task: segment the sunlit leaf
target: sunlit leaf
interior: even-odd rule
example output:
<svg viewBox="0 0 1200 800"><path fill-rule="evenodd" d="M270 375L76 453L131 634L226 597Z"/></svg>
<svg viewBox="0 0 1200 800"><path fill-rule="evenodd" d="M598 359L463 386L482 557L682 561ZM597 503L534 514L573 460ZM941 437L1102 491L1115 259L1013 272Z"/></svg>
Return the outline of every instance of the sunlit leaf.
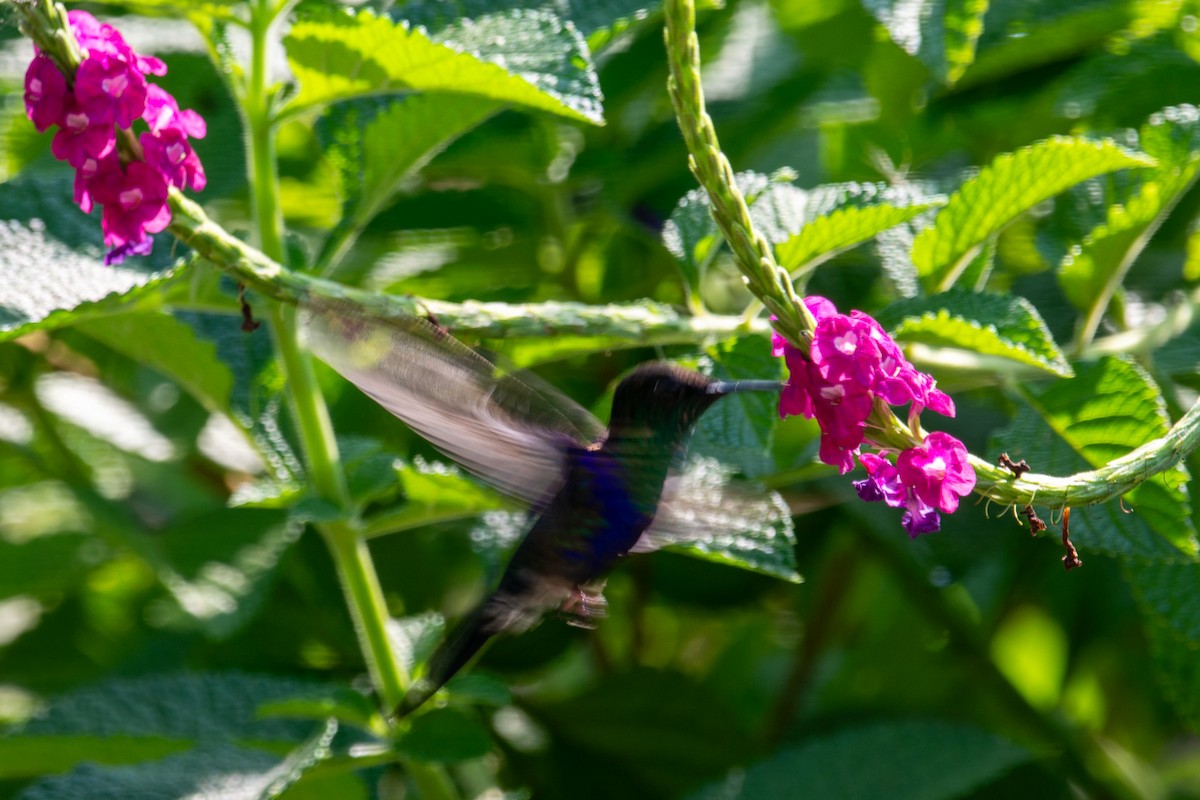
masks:
<svg viewBox="0 0 1200 800"><path fill-rule="evenodd" d="M587 122L603 122L597 77L588 62L585 43L577 32L548 11L519 11L487 17L486 24L444 30L437 42L422 31L364 11L353 14L331 10L325 14L314 11L293 25L284 41L290 65L301 87L291 107L293 111L352 98L409 91L447 92L554 113Z"/></svg>
<svg viewBox="0 0 1200 800"><path fill-rule="evenodd" d="M1155 163L1146 156L1126 150L1110 140L1097 141L1058 136L998 157L975 176L965 181L949 199L932 226L921 232L914 241L912 257L924 284L929 288L944 291L956 282L966 267L988 240L999 233L1018 216L1044 200L1085 179L1115 170L1151 166Z"/></svg>
<svg viewBox="0 0 1200 800"><path fill-rule="evenodd" d="M881 310L875 317L901 342L920 342L929 345L964 349L983 355L995 356L1040 369L1065 378L1071 375L1071 369L1035 307L1023 298L1007 295L952 290L942 294L898 301Z"/></svg>
<svg viewBox="0 0 1200 800"><path fill-rule="evenodd" d="M1011 425L994 435L991 451L1008 452L1013 459L1026 458L1035 472L1065 476L1099 466L1165 434L1169 426L1161 393L1141 368L1118 358L1106 358L1096 362L1074 365L1075 377L1038 389L1029 389L1029 403L1022 407ZM1191 561L1197 554L1196 532L1190 517L1187 489L1188 473L1182 464L1149 479L1124 497L1131 514L1116 501L1073 509L1070 519L1070 534L1085 558L1089 548L1110 555L1171 562Z"/></svg>

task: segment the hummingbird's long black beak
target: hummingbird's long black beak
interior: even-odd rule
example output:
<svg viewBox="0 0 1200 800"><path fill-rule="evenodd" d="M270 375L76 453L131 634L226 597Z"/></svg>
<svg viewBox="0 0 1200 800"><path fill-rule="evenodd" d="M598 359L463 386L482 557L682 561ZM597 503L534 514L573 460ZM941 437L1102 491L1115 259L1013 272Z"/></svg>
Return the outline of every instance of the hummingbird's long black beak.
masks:
<svg viewBox="0 0 1200 800"><path fill-rule="evenodd" d="M720 396L731 393L753 391L780 392L784 385L781 381L763 380L743 380L739 381L719 381L710 384L707 389L708 393Z"/></svg>

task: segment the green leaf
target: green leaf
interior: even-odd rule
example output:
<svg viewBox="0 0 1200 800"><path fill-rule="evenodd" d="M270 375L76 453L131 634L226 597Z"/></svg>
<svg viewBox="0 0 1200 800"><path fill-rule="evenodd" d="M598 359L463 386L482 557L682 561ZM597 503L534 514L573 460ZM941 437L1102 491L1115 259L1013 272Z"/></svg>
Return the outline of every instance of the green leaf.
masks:
<svg viewBox="0 0 1200 800"><path fill-rule="evenodd" d="M1156 673L1172 706L1172 711L1183 718L1193 731L1200 731L1200 659L1196 656L1200 648L1200 564L1190 563L1181 564L1155 563L1130 560L1123 565L1126 577L1132 587L1145 621L1144 627L1150 643Z"/></svg>
<svg viewBox="0 0 1200 800"><path fill-rule="evenodd" d="M39 536L23 543L13 543L0 535L0 598L28 595L43 597L55 595L74 585L82 575L108 555L107 548L91 535L83 533L59 532ZM5 500L0 494L0 504Z"/></svg>
<svg viewBox="0 0 1200 800"><path fill-rule="evenodd" d="M1158 165L1142 174L1143 181L1138 189L1122 203L1108 206L1106 220L1093 229L1084 241L1067 254L1060 267L1059 280L1065 294L1076 307L1086 310L1093 329L1134 262L1167 216L1200 175L1200 111L1190 105L1167 109L1153 116L1140 132L1140 143L1146 153L1157 160Z"/></svg>
<svg viewBox="0 0 1200 800"><path fill-rule="evenodd" d="M418 665L423 665L433 653L441 639L445 629L445 619L441 614L430 612L424 614L389 620L388 633L395 655L408 674L413 674Z"/></svg>
<svg viewBox="0 0 1200 800"><path fill-rule="evenodd" d="M152 368L173 380L210 411L230 412L233 377L228 367L220 361L213 343L198 339L194 329L175 318L161 313L127 313L81 322L76 329L137 362Z"/></svg>
<svg viewBox="0 0 1200 800"><path fill-rule="evenodd" d="M1152 166L1154 162L1146 156L1124 149L1111 140L1094 141L1081 138L1056 136L997 158L973 177L965 181L937 216L933 226L921 232L914 242L912 258L927 288L943 291L951 287L988 240L998 234L1022 213L1080 181L1119 169Z"/></svg>
<svg viewBox="0 0 1200 800"><path fill-rule="evenodd" d="M156 608L162 622L171 622L183 628L198 626L211 638L226 638L242 627L258 610L282 557L303 531L303 525L285 510L239 508L223 509L170 526L154 540L160 544L169 573L160 567L160 577L174 600L173 607Z"/></svg>
<svg viewBox="0 0 1200 800"><path fill-rule="evenodd" d="M58 698L46 710L0 740L0 777L25 777L64 772L80 762L124 763L162 756L189 746L228 741L293 744L303 742L313 731L312 721L259 717L261 706L298 698L320 698L339 687L288 679L238 674L187 674L129 679L117 679Z"/></svg>
<svg viewBox="0 0 1200 800"><path fill-rule="evenodd" d="M1028 402L1018 413L1012 424L995 435L990 449L995 453L1006 452L1015 460L1026 459L1035 472L1064 475L1098 467L1166 433L1169 426L1161 393L1140 367L1118 358L1105 358L1098 362L1074 364L1075 377L1028 393ZM1124 498L1132 513L1127 513L1117 501L1073 509L1070 520L1071 537L1083 552L1090 549L1109 555L1170 562L1192 561L1197 555L1197 542L1188 502L1186 469L1181 465L1147 480Z"/></svg>
<svg viewBox="0 0 1200 800"><path fill-rule="evenodd" d="M796 539L790 511L781 496L755 483L732 478L730 468L711 458L693 458L685 465L681 475L670 480L652 526L635 545L634 552L665 548L711 561L754 571L797 583L802 580L796 569L795 553Z"/></svg>
<svg viewBox="0 0 1200 800"><path fill-rule="evenodd" d="M925 211L938 205L937 200L913 205L900 206L885 202L872 205L845 205L806 222L800 232L775 247L776 255L780 265L790 272L808 272L819 262L873 238L884 231L911 220Z"/></svg>
<svg viewBox="0 0 1200 800"><path fill-rule="evenodd" d="M399 480L405 499L402 506L379 515L368 523L373 535L403 531L439 522L473 517L492 510L512 507L512 501L494 490L468 477L452 465L416 459L410 464L395 460L395 477Z"/></svg>
<svg viewBox="0 0 1200 800"><path fill-rule="evenodd" d="M801 745L782 749L766 760L753 764L730 778L693 796L694 800L780 800L805 797L847 800L874 800L883 796L893 800L952 800L963 797L1032 757L1030 753L1017 745L977 728L938 722L894 721L816 736Z"/></svg>
<svg viewBox="0 0 1200 800"><path fill-rule="evenodd" d="M396 742L396 750L417 761L425 762L456 763L481 757L491 751L492 743L488 730L473 717L453 709L436 709L415 717L408 732Z"/></svg>
<svg viewBox="0 0 1200 800"><path fill-rule="evenodd" d="M919 0L915 3L908 0L864 0L863 5L884 26L893 42L923 63L940 82L954 84L974 61L976 45L984 26L984 18L989 6L988 0Z"/></svg>
<svg viewBox="0 0 1200 800"><path fill-rule="evenodd" d="M339 228L356 235L422 167L463 133L496 112L501 106L470 95L436 94L413 94L398 98L361 100L337 104L318 123L317 132L325 151L325 158L338 169L344 210ZM336 230L330 240L336 243L343 239Z"/></svg>
<svg viewBox="0 0 1200 800"><path fill-rule="evenodd" d="M230 417L252 440L264 462L270 475L277 483L277 491L286 493L299 483L304 470L289 436L288 421L283 410L283 395L284 381L268 331L261 329L252 333L242 332L238 318L229 315L180 312L174 318L192 327L198 340L215 346L216 357L232 373L232 387L229 401Z"/></svg>
<svg viewBox="0 0 1200 800"><path fill-rule="evenodd" d="M708 409L700 418L694 431L690 448L695 454L712 457L725 464L735 467L748 477L756 478L774 472L775 466L771 451L776 427L779 421L778 409L779 395L773 392L737 392L723 398ZM754 380L782 380L781 360L772 355L770 341L765 337L755 336L731 340L709 348L699 364L700 371L721 381Z"/></svg>
<svg viewBox="0 0 1200 800"><path fill-rule="evenodd" d="M559 14L564 21L568 21L587 38L608 32L632 19L641 17L661 4L639 0L431 0L409 0L396 13L411 24L421 26L431 30L439 30L461 19L474 19L493 13L519 10L550 9Z"/></svg>
<svg viewBox="0 0 1200 800"><path fill-rule="evenodd" d="M0 184L0 341L6 341L34 330L59 328L85 319L137 308L157 308L162 287L184 272L176 266L171 245L162 236L150 257L129 259L121 265L105 266L99 219L86 216L71 202L73 190L67 169L54 178L23 178Z"/></svg>
<svg viewBox="0 0 1200 800"><path fill-rule="evenodd" d="M898 341L964 349L983 355L1006 359L1063 377L1072 376L1072 370L1036 308L1022 297L953 289L943 294L900 300L882 309L877 318Z"/></svg>
<svg viewBox="0 0 1200 800"><path fill-rule="evenodd" d="M442 31L442 41L435 41L423 32L364 11L353 14L330 10L295 22L285 40L289 63L301 87L290 108L292 112L337 101L366 96L411 91L454 93L548 112L595 124L603 123L599 85L581 36L551 12L516 10L465 22Z"/></svg>
<svg viewBox="0 0 1200 800"><path fill-rule="evenodd" d="M323 729L283 759L269 753L226 745L214 745L135 766L103 767L85 763L68 774L39 781L20 794L21 800L74 800L85 797L94 800L125 800L130 797L191 798L209 797L224 800L268 800L279 796L309 769L328 757L330 744L337 729L336 721L330 720Z"/></svg>

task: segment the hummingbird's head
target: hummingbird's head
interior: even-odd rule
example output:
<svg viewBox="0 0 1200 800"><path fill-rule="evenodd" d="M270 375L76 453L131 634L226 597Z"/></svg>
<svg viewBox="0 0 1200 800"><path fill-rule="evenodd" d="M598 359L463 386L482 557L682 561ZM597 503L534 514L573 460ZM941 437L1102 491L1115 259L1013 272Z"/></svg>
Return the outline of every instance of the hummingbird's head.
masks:
<svg viewBox="0 0 1200 800"><path fill-rule="evenodd" d="M609 429L611 435L641 435L652 434L671 440L677 440L686 436L704 411L723 396L740 391L780 391L782 384L777 381L720 381L692 370L666 362L652 362L638 367L618 384L614 393Z"/></svg>

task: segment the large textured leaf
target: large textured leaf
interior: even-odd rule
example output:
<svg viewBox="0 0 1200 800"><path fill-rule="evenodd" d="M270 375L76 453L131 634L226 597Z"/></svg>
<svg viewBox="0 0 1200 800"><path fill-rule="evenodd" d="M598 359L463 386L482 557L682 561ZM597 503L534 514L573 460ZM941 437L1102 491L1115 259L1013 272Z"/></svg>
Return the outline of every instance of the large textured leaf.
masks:
<svg viewBox="0 0 1200 800"><path fill-rule="evenodd" d="M864 242L893 227L911 220L939 203L931 202L900 206L885 201L872 205L848 205L836 208L826 214L809 220L798 233L775 247L779 264L790 272L807 271L817 260L823 260Z"/></svg>
<svg viewBox="0 0 1200 800"><path fill-rule="evenodd" d="M693 796L693 800L787 800L804 797L849 800L874 800L883 796L893 800L955 800L1032 758L1030 753L1017 745L977 728L938 722L901 721L843 730L814 738L802 745L786 749Z"/></svg>
<svg viewBox="0 0 1200 800"><path fill-rule="evenodd" d="M388 100L365 100L335 105L317 126L327 159L338 168L344 208L339 228L356 233L367 224L422 166L464 132L494 113L501 105L469 95L433 93L411 95ZM335 234L333 241L341 239Z"/></svg>
<svg viewBox="0 0 1200 800"><path fill-rule="evenodd" d="M412 91L457 93L506 104L513 104L593 123L603 123L598 81L588 59L586 46L578 32L550 12L515 10L443 29L437 42L423 32L370 13L316 12L294 24L285 40L289 62L301 88L291 107L293 111L356 97Z"/></svg>
<svg viewBox="0 0 1200 800"><path fill-rule="evenodd" d="M774 471L771 449L778 421L778 395L771 392L739 392L726 397L707 410L697 423L690 449L696 454L715 458L724 464L735 467L748 477L760 477ZM782 378L780 360L772 355L770 341L764 337L744 337L709 348L699 366L701 371L720 380L778 380Z"/></svg>
<svg viewBox="0 0 1200 800"><path fill-rule="evenodd" d="M198 625L210 637L222 638L234 633L257 612L282 557L303 531L303 525L285 511L270 509L219 509L213 513L169 527L158 537L164 556L160 577L174 600L173 608L160 610L164 623L168 619L184 629Z"/></svg>
<svg viewBox="0 0 1200 800"><path fill-rule="evenodd" d="M645 16L648 11L661 4L642 0L409 0L392 15L432 30L439 30L464 18L475 19L489 14L519 10L552 9L589 39L598 34L603 34L621 26L632 19Z"/></svg>
<svg viewBox="0 0 1200 800"><path fill-rule="evenodd" d="M974 60L977 42L983 30L984 17L989 5L988 0L864 0L863 4L884 26L893 42L918 59L942 82L953 84Z"/></svg>
<svg viewBox="0 0 1200 800"><path fill-rule="evenodd" d="M1020 215L1042 201L1085 179L1120 169L1151 166L1154 162L1146 156L1124 149L1111 140L1095 141L1079 138L1057 136L999 157L966 182L951 196L931 227L919 234L914 243L912 257L922 279L928 288L944 291L954 284L985 243Z"/></svg>
<svg viewBox="0 0 1200 800"><path fill-rule="evenodd" d="M267 330L261 329L249 334L242 332L239 319L229 315L180 312L174 316L193 330L198 347L215 346L216 357L232 374L232 386L229 402L229 417L249 435L265 464L270 477L285 487L295 485L304 471L290 438L283 408L283 377ZM178 369L187 369L183 363Z"/></svg>
<svg viewBox="0 0 1200 800"><path fill-rule="evenodd" d="M369 522L370 531L377 534L396 532L445 521L473 517L488 511L511 507L512 501L489 487L470 479L453 466L418 461L412 464L396 462L394 476L399 480L405 499L404 505L395 510L383 513L376 519Z"/></svg>
<svg viewBox="0 0 1200 800"><path fill-rule="evenodd" d="M1132 586L1143 615L1157 674L1175 712L1181 716L1194 731L1200 730L1200 660L1196 657L1200 646L1200 564L1192 563L1176 564L1129 561L1124 564L1126 577Z"/></svg>
<svg viewBox="0 0 1200 800"><path fill-rule="evenodd" d="M191 800L266 800L277 797L298 781L306 771L328 757L330 744L338 727L331 719L322 729L284 758L266 752L227 745L216 745L133 766L107 767L83 764L64 776L45 779L33 785L19 795L20 800L75 800L86 797L92 800L126 800L132 797L177 798Z"/></svg>
<svg viewBox="0 0 1200 800"><path fill-rule="evenodd" d="M1161 394L1143 370L1131 363L1114 357L1074 366L1075 377L1029 393L1029 403L1021 409L1011 425L993 437L992 452L1008 452L1014 459L1025 458L1035 471L1063 476L1100 466L1164 434L1169 427ZM1081 550L1093 549L1110 555L1179 563L1194 559L1198 550L1188 502L1186 469L1181 465L1153 477L1128 494L1124 501L1132 510L1128 514L1118 501L1074 509L1070 518L1070 534Z"/></svg>
<svg viewBox="0 0 1200 800"><path fill-rule="evenodd" d="M186 748L223 743L298 744L313 734L313 721L259 716L259 709L267 704L302 698L317 698L341 691L339 687L289 679L233 674L196 674L113 680L60 698L22 727L0 739L0 777L34 776L64 772L82 761L115 764L158 758Z"/></svg>
<svg viewBox="0 0 1200 800"><path fill-rule="evenodd" d="M269 753L224 745L215 745L168 757L157 761L122 767L98 767L91 764L81 765L65 776L46 779L35 784L18 796L23 800L66 800L83 797L99 800L116 800L137 796L221 800L266 800L277 797L298 781L306 771L328 757L330 743L337 730L336 722L330 720L325 727L282 759Z"/></svg>
<svg viewBox="0 0 1200 800"><path fill-rule="evenodd" d="M228 367L220 361L212 343L198 339L193 329L175 318L162 313L126 313L82 322L75 328L139 363L150 367L171 378L209 410L230 413L233 377ZM237 323L229 316L230 325L237 327Z"/></svg>
<svg viewBox="0 0 1200 800"><path fill-rule="evenodd" d="M1024 298L954 289L944 294L901 300L881 310L877 318L900 341L960 348L984 355L1000 357L1065 377L1072 375L1071 369L1035 307Z"/></svg>
<svg viewBox="0 0 1200 800"><path fill-rule="evenodd" d="M1087 311L1091 325L1095 325L1130 268L1162 222L1200 175L1200 110L1190 106L1167 109L1153 117L1140 131L1140 143L1145 152L1157 160L1157 166L1142 175L1143 181L1137 191L1122 203L1108 206L1106 220L1090 232L1085 240L1068 254L1061 266L1059 277L1064 293L1078 307Z"/></svg>
<svg viewBox="0 0 1200 800"><path fill-rule="evenodd" d="M171 267L174 260L170 244L161 240L150 258L133 258L120 265L106 267L102 262L104 251L98 216L85 216L72 202L73 190L68 169L60 176L21 179L0 184L0 342L33 330L60 327L85 319L138 307L157 308L161 287L180 271Z"/></svg>

